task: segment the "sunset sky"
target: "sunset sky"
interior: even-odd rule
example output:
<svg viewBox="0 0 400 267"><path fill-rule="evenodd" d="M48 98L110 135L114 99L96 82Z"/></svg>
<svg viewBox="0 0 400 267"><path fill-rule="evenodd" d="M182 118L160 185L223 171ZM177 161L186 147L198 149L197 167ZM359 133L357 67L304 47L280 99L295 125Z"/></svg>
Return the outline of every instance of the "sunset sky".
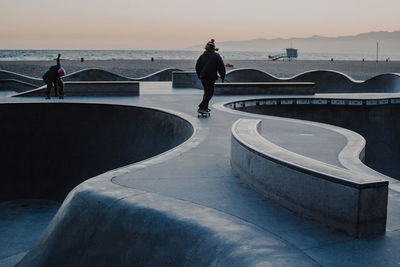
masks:
<svg viewBox="0 0 400 267"><path fill-rule="evenodd" d="M278 1L256 0L239 1L231 0L204 1L181 0L70 0L63 1L50 0L0 0L0 49L179 49L203 43L212 37L219 41L235 41L262 38L272 38L309 37L313 35L319 35L332 37L356 34L373 31L393 31L400 30L400 21L398 13L400 9L400 0L282 0Z"/></svg>

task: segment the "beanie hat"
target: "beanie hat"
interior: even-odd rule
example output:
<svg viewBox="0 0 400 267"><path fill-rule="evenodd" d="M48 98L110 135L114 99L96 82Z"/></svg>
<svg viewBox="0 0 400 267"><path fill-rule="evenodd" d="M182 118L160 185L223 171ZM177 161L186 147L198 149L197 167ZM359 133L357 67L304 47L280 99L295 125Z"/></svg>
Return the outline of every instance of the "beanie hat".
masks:
<svg viewBox="0 0 400 267"><path fill-rule="evenodd" d="M66 73L65 69L61 67L62 68L59 68L57 72L58 74L58 76L62 76L66 75Z"/></svg>
<svg viewBox="0 0 400 267"><path fill-rule="evenodd" d="M212 39L206 44L206 48L209 47L212 49L216 50L217 52L219 49L215 47L215 41L216 40Z"/></svg>
<svg viewBox="0 0 400 267"><path fill-rule="evenodd" d="M211 41L207 43L207 45L213 47L211 48L215 48L215 40L213 39L211 39Z"/></svg>

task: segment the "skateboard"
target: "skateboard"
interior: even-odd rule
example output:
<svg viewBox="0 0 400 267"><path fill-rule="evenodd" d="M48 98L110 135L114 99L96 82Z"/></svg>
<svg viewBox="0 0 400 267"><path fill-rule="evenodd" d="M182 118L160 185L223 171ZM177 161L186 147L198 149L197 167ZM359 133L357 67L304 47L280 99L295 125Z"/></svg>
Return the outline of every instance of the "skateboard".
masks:
<svg viewBox="0 0 400 267"><path fill-rule="evenodd" d="M198 110L198 118L205 118L210 117L210 112L199 112Z"/></svg>

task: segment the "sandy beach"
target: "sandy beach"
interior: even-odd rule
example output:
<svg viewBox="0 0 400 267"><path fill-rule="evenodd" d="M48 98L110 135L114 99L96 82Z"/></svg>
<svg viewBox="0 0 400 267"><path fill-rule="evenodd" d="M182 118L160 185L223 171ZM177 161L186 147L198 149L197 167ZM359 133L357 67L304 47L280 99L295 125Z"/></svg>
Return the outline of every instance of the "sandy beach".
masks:
<svg viewBox="0 0 400 267"><path fill-rule="evenodd" d="M384 61L377 63L373 61L343 61L317 60L277 61L257 60L225 60L225 64L232 64L234 68L228 67L227 71L238 68L253 68L267 72L278 77L290 77L306 71L319 69L324 70L334 70L342 72L357 80L365 80L380 74L387 73L400 73L400 61L392 61L386 62ZM152 62L149 60L94 60L81 62L77 60L62 60L61 64L69 73L88 68L98 68L112 72L121 75L134 78L141 77L159 70L167 68L176 68L188 71L194 71L195 60L156 60ZM50 66L55 64L55 62L49 61L0 61L0 69L14 72L38 78L40 78L43 74Z"/></svg>

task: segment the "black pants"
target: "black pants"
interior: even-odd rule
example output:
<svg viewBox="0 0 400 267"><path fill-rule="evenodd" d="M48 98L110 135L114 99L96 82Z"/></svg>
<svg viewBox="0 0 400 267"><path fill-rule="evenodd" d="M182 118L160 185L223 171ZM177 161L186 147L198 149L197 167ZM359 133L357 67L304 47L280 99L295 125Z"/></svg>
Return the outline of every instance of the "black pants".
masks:
<svg viewBox="0 0 400 267"><path fill-rule="evenodd" d="M214 93L214 88L215 80L201 79L202 84L204 89L204 93L202 101L199 105L199 108L202 109L208 109L209 102L211 99Z"/></svg>
<svg viewBox="0 0 400 267"><path fill-rule="evenodd" d="M57 82L52 81L48 79L44 79L45 82L47 86L46 89L46 96L50 97L50 93L51 89L53 86L54 85L55 96L63 96L64 94L64 83L62 79L60 78L58 78Z"/></svg>

